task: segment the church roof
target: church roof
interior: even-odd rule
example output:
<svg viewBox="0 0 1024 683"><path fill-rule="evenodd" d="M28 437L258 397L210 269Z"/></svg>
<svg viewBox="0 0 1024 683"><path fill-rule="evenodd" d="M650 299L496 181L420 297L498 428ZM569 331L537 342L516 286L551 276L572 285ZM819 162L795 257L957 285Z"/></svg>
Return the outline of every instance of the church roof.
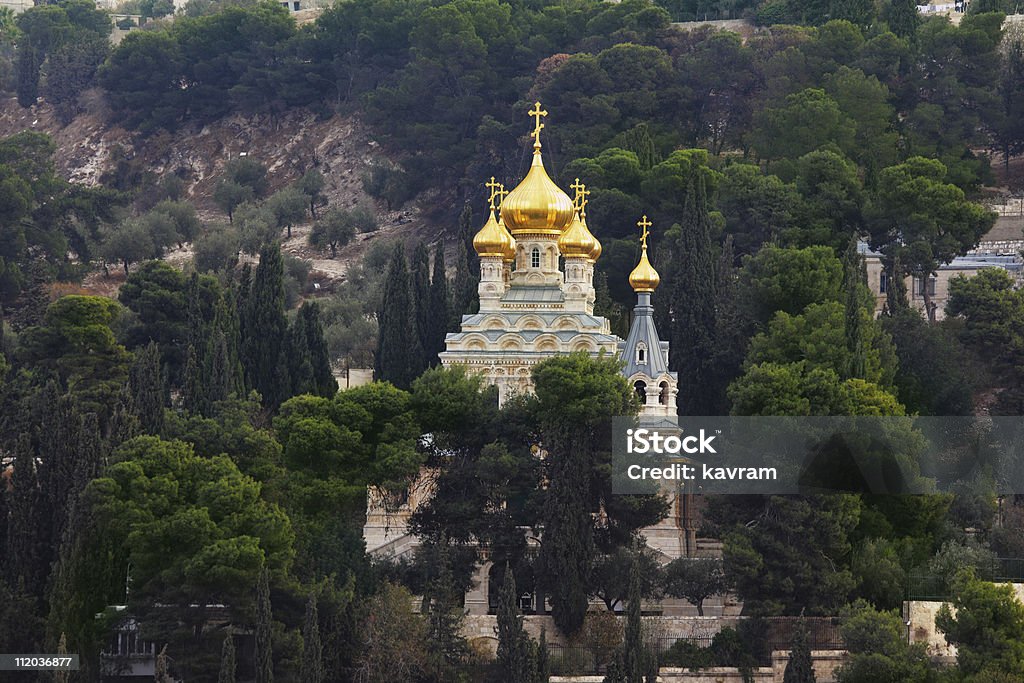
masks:
<svg viewBox="0 0 1024 683"><path fill-rule="evenodd" d="M637 304L634 308L634 316L630 330L622 350L621 357L625 364L622 372L627 378L638 373L654 378L667 374L674 376L675 372L670 374L666 357L668 344L660 340L653 317L653 306L651 305L649 293L639 293ZM639 358L638 350L641 346L645 350L643 363L638 362Z"/></svg>

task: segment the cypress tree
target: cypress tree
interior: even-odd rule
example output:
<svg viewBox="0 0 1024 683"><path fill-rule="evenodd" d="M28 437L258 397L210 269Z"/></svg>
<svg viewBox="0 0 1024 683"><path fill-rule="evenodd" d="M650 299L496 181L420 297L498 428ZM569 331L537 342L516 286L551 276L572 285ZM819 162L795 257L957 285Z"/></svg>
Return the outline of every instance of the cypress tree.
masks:
<svg viewBox="0 0 1024 683"><path fill-rule="evenodd" d="M715 415L715 401L707 390L714 382L714 359L716 352L716 287L715 264L710 235L710 219L708 214L704 176L696 171L691 178L684 207L685 216L676 250L676 262L673 275L675 280L672 295L674 306L671 334L670 365L678 374L681 390L678 403L680 415Z"/></svg>
<svg viewBox="0 0 1024 683"><path fill-rule="evenodd" d="M808 640L808 633L805 620L801 617L798 622L794 637L790 654L784 673L783 683L815 683L815 676L812 664L812 658Z"/></svg>
<svg viewBox="0 0 1024 683"><path fill-rule="evenodd" d="M173 683L169 671L167 649L167 645L165 644L156 658L155 664L154 683Z"/></svg>
<svg viewBox="0 0 1024 683"><path fill-rule="evenodd" d="M716 294L716 352L714 365L716 378L713 389L715 402L713 408L714 414L728 414L730 408L727 393L728 385L741 375L749 337L749 322L739 301L738 280L734 263L733 237L729 234L724 241L716 272L717 279Z"/></svg>
<svg viewBox="0 0 1024 683"><path fill-rule="evenodd" d="M467 255L467 264L470 273L479 273L479 259L473 246L473 240L475 233L472 207L469 202L465 202L458 220L458 229L459 239L464 248ZM476 282L474 282L474 291Z"/></svg>
<svg viewBox="0 0 1024 683"><path fill-rule="evenodd" d="M559 455L554 458L543 512L544 526L544 539L539 558L552 606L552 616L557 627L566 635L575 634L583 624L588 602L587 590L593 554L593 531L587 487L591 473L588 448L578 439L566 438L563 448L551 449Z"/></svg>
<svg viewBox="0 0 1024 683"><path fill-rule="evenodd" d="M265 565L260 574L257 589L255 644L255 659L256 683L273 683L273 668L271 634L271 628L272 610L270 601L269 578L269 572Z"/></svg>
<svg viewBox="0 0 1024 683"><path fill-rule="evenodd" d="M245 315L243 343L243 364L249 385L261 394L264 406L275 410L290 395L291 383L287 376L288 366L280 364L286 347L288 327L284 311L283 261L279 246L275 243L263 247L250 290L245 297Z"/></svg>
<svg viewBox="0 0 1024 683"><path fill-rule="evenodd" d="M546 629L543 625L537 647L537 670L535 679L536 683L548 683L551 675L548 648L546 637Z"/></svg>
<svg viewBox="0 0 1024 683"><path fill-rule="evenodd" d="M195 346L189 343L184 373L184 381L182 391L182 406L186 412L195 415L204 415L209 412L206 405L202 370L199 364L198 356Z"/></svg>
<svg viewBox="0 0 1024 683"><path fill-rule="evenodd" d="M844 331L846 347L850 357L849 367L844 369L846 378L864 378L866 370L864 321L861 301L865 283L864 265L857 250L857 241L854 237L847 248L844 260L844 276L843 283L845 294L845 308Z"/></svg>
<svg viewBox="0 0 1024 683"><path fill-rule="evenodd" d="M300 683L322 683L325 677L325 673L322 658L322 648L319 629L319 621L316 596L311 593L307 602L302 636L303 640L303 655L300 674Z"/></svg>
<svg viewBox="0 0 1024 683"><path fill-rule="evenodd" d="M304 354L310 363L312 386L311 393L325 397L331 397L336 393L338 388L331 367L329 354L320 317L320 308L318 303L314 301L306 301L299 310L296 322L302 324L306 347Z"/></svg>
<svg viewBox="0 0 1024 683"><path fill-rule="evenodd" d="M497 617L497 633L498 637L497 662L502 681L510 683L533 683L535 666L531 656L530 640L523 627L523 618L517 603L518 596L513 573L510 566L506 565L502 586L500 590Z"/></svg>
<svg viewBox="0 0 1024 683"><path fill-rule="evenodd" d="M886 307L888 315L896 315L900 312L909 308L909 304L903 270L898 256L893 256L884 264L887 279L886 298Z"/></svg>
<svg viewBox="0 0 1024 683"><path fill-rule="evenodd" d="M415 327L407 264L402 244L396 244L384 286L381 308L378 314L379 330L377 352L375 358L375 370L378 380L390 382L399 388L408 389L415 376L414 369L420 366L421 351Z"/></svg>
<svg viewBox="0 0 1024 683"><path fill-rule="evenodd" d="M414 369L416 377L431 364L428 354L433 346L430 336L431 327L430 322L431 309L430 274L429 253L424 243L420 242L414 250L411 263L411 277L416 329L420 348L422 352L419 358L419 366Z"/></svg>
<svg viewBox="0 0 1024 683"><path fill-rule="evenodd" d="M40 489L35 450L28 436L22 433L16 445L14 467L10 482L11 494L7 527L6 569L4 573L11 585L23 585L27 593L37 598L42 595L43 586L49 573L48 550L50 518Z"/></svg>
<svg viewBox="0 0 1024 683"><path fill-rule="evenodd" d="M448 286L443 241L436 244L430 290L430 301L428 321L429 325L429 331L428 335L429 343L425 348L425 355L428 366L433 366L439 363L438 355L445 350L445 337L448 331L450 312L449 290Z"/></svg>
<svg viewBox="0 0 1024 683"><path fill-rule="evenodd" d="M629 576L628 607L623 646L623 659L625 679L626 683L642 683L646 669L646 655L644 647L642 633L641 604L642 600L639 563L639 549L632 560Z"/></svg>
<svg viewBox="0 0 1024 683"><path fill-rule="evenodd" d="M165 389L162 372L159 348L155 342L151 342L137 353L133 363L129 370L129 385L133 411L138 419L140 428L147 434L158 435L162 433L164 426ZM197 372L192 380L202 381ZM186 389L189 378L186 364ZM192 349L190 345L189 357L192 361Z"/></svg>
<svg viewBox="0 0 1024 683"><path fill-rule="evenodd" d="M918 28L920 24L920 19L916 5L916 0L891 0L884 12L884 18L888 24L890 30L896 35L907 40L912 44L916 42Z"/></svg>
<svg viewBox="0 0 1024 683"><path fill-rule="evenodd" d="M234 303L234 295L232 290L221 294L217 303L205 354L206 359L205 376L205 404L211 409L216 402L226 400L232 396L241 396L243 392L242 372L238 349L238 321Z"/></svg>
<svg viewBox="0 0 1024 683"><path fill-rule="evenodd" d="M306 335L306 325L297 315L289 330L287 359L289 366L289 373L292 384L290 394L295 395L316 393L314 383L312 362L309 345Z"/></svg>
<svg viewBox="0 0 1024 683"><path fill-rule="evenodd" d="M222 645L221 660L217 683L236 683L236 663L234 642L232 637L229 633L225 638Z"/></svg>
<svg viewBox="0 0 1024 683"><path fill-rule="evenodd" d="M455 318L453 322L456 328L461 321L461 315L477 312L478 302L476 297L479 278L479 259L472 245L472 240L474 235L472 213L471 206L467 202L459 218L459 237L456 258L456 272L452 297L452 314Z"/></svg>

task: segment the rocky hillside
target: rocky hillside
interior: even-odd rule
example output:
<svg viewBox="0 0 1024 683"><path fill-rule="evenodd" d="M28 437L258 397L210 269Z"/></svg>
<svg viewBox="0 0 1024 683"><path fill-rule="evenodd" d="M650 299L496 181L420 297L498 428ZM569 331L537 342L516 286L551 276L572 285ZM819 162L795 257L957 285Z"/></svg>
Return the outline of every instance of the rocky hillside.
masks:
<svg viewBox="0 0 1024 683"><path fill-rule="evenodd" d="M285 250L312 262L314 280L331 280L342 277L348 264L359 258L369 243L377 239L429 240L436 231L428 229L419 209L412 201L397 211L390 211L364 194L360 177L369 165L383 156L379 146L356 119L336 116L324 121L306 110L291 110L282 115L232 116L205 126L186 126L173 133L161 132L147 137L111 123L100 94L87 98L91 106L68 125L63 127L45 102L30 109L21 108L13 97L0 101L0 135L7 136L29 128L50 134L57 145L56 162L61 173L71 181L98 185L102 176L127 162L135 170L159 176L184 169L187 184L186 197L194 203L204 221L225 221L225 217L210 198L223 168L230 159L247 154L265 163L272 192L290 183L314 165L327 179L325 191L331 205L352 206L362 202L375 205L380 229L372 234L360 235L333 259L308 247L307 238L311 225L298 226L283 246ZM188 248L169 254L169 260L181 263L191 257Z"/></svg>

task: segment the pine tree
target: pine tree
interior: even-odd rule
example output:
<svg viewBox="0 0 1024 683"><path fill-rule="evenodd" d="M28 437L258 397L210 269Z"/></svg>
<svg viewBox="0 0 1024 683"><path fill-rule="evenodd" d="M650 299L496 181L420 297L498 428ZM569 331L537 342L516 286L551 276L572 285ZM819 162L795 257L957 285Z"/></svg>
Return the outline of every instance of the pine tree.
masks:
<svg viewBox="0 0 1024 683"><path fill-rule="evenodd" d="M390 382L399 388L408 389L415 377L415 369L421 366L422 353L416 331L407 264L402 244L396 244L385 282L381 308L378 314L379 329L375 368L377 379Z"/></svg>
<svg viewBox="0 0 1024 683"><path fill-rule="evenodd" d="M243 363L248 385L258 391L262 397L264 406L275 410L290 395L291 383L287 377L288 367L280 365L286 345L288 328L284 310L283 261L279 246L275 243L262 248L250 291L245 295L245 314L243 342Z"/></svg>
<svg viewBox="0 0 1024 683"><path fill-rule="evenodd" d="M517 603L518 596L513 573L510 567L506 565L502 586L500 590L497 617L497 633L498 637L497 664L503 681L510 683L531 683L536 677L537 662L533 654L530 640L523 627L523 618Z"/></svg>
<svg viewBox="0 0 1024 683"><path fill-rule="evenodd" d="M139 421L140 428L147 434L158 435L162 433L164 426L165 392L159 347L155 342L151 343L136 353L136 358L129 370L129 384L133 410ZM188 373L186 368L186 383L188 379Z"/></svg>
<svg viewBox="0 0 1024 683"><path fill-rule="evenodd" d="M796 628L789 658L784 673L783 683L816 683L812 662L812 658L808 640L808 633L806 623L801 615Z"/></svg>
<svg viewBox="0 0 1024 683"><path fill-rule="evenodd" d="M443 242L439 242L435 248L430 293L428 345L423 349L428 366L433 366L439 363L438 355L445 350L445 337L448 331L448 326L450 315L449 291L446 270Z"/></svg>
<svg viewBox="0 0 1024 683"><path fill-rule="evenodd" d="M223 641L220 666L217 683L236 683L236 663L234 642L232 635L228 634Z"/></svg>
<svg viewBox="0 0 1024 683"><path fill-rule="evenodd" d="M425 244L420 242L414 250L411 262L411 273L412 295L415 314L416 331L422 353L419 359L421 365L413 369L416 377L431 364L428 354L433 345L430 338L430 317L431 311L430 274L429 253Z"/></svg>
<svg viewBox="0 0 1024 683"><path fill-rule="evenodd" d="M864 264L857 250L857 239L853 238L844 257L844 276L843 283L845 294L845 309L844 330L846 346L850 356L849 367L844 369L844 377L864 379L866 359L864 320L861 295L865 288Z"/></svg>
<svg viewBox="0 0 1024 683"><path fill-rule="evenodd" d="M255 657L256 683L273 683L273 667L271 633L272 610L270 601L269 574L268 568L264 567L260 574L257 589L257 606L255 641Z"/></svg>
<svg viewBox="0 0 1024 683"><path fill-rule="evenodd" d="M303 655L300 674L300 683L322 683L325 677L325 673L322 658L322 648L319 627L319 620L316 596L311 593L307 602L302 636L303 640Z"/></svg>
<svg viewBox="0 0 1024 683"><path fill-rule="evenodd" d="M670 367L679 373L679 415L713 415L716 409L713 398L706 389L714 384L714 358L716 351L716 287L715 264L710 235L711 224L708 213L704 176L696 172L690 181L684 208L684 220L676 252L676 262L673 275L675 280L672 295L674 306L671 334Z"/></svg>

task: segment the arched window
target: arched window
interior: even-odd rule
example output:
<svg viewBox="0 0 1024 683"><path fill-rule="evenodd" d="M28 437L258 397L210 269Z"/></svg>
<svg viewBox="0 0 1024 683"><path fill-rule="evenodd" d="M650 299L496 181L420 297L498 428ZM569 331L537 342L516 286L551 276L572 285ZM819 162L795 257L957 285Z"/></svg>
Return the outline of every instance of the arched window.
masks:
<svg viewBox="0 0 1024 683"><path fill-rule="evenodd" d="M639 380L634 383L634 388L641 404L646 404L647 400L646 383L641 380Z"/></svg>
<svg viewBox="0 0 1024 683"><path fill-rule="evenodd" d="M540 268L541 264L541 255L539 247L534 247L531 253L531 268Z"/></svg>
<svg viewBox="0 0 1024 683"><path fill-rule="evenodd" d="M659 385L660 388L659 399L660 404L664 405L668 405L669 399L669 387L667 381L662 381Z"/></svg>
<svg viewBox="0 0 1024 683"><path fill-rule="evenodd" d="M641 342L637 345L636 350L636 364L641 365L646 365L648 361L647 360L647 348L645 344Z"/></svg>

